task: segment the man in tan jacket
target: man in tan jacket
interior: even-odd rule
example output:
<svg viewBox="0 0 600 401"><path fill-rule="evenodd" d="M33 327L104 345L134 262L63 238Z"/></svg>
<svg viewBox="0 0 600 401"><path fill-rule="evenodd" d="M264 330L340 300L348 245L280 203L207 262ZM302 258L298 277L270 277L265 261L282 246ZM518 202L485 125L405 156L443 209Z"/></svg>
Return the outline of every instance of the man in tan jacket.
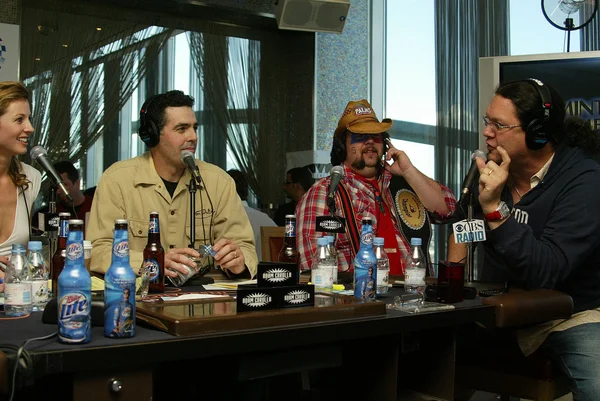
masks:
<svg viewBox="0 0 600 401"><path fill-rule="evenodd" d="M93 243L91 270L100 273L105 273L110 266L114 219L127 219L129 223L130 258L132 266L136 272L143 262L142 254L147 241L149 213L158 210L161 240L165 253L165 275L175 277L174 269L186 273L183 264L194 267L194 263L188 256L199 257L198 251L188 247L190 240L190 217L188 188L191 176L179 156L184 151L195 152L197 141L196 129L198 125L193 109L194 99L180 91L172 91L148 98L140 111L140 138L150 147L149 151L140 156L113 164L102 175L95 194L87 230L87 238ZM198 186L195 196L195 249L202 244L211 244L215 252L214 261L230 277L253 277L256 273L257 259L252 228L235 188L235 183L227 173L218 167L195 159L202 179L202 184Z"/></svg>

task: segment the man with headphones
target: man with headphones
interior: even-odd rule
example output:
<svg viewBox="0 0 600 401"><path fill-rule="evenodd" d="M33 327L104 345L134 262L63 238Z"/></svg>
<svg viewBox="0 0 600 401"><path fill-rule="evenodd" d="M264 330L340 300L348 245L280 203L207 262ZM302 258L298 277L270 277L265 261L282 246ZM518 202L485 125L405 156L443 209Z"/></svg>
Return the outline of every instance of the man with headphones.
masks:
<svg viewBox="0 0 600 401"><path fill-rule="evenodd" d="M529 289L546 288L564 292L572 296L575 314L569 319L551 322L516 333L521 350L528 356L541 346L547 348L570 379L575 400L600 400L600 212L600 167L592 158L600 152L600 137L590 129L589 124L577 118L565 119L565 104L556 91L536 78L500 84L486 111L484 134L489 154L487 163L480 159L476 160L480 175L478 188L474 188L475 216L486 220L487 240L483 242L484 260L483 271L504 272L507 280ZM456 245L450 236L449 261L460 261L467 255L464 244Z"/></svg>
<svg viewBox="0 0 600 401"><path fill-rule="evenodd" d="M384 237L386 251L390 260L390 274L403 274L404 258L410 251L410 236L422 236L416 233L429 228L430 218L437 222L447 219L453 214L456 201L451 191L418 171L404 152L391 146L387 131L392 125L391 119L378 120L370 104L365 99L348 103L335 131L331 153L331 162L333 166L341 165L344 170L344 176L335 193L335 216L346 219L344 232L338 234L335 243L340 271L350 270L359 245L362 218L372 218L374 236ZM316 182L301 199L296 209L298 248L302 267L310 269L318 261L316 239L324 234L317 231L317 219L333 212L327 205L327 195L332 178L326 177ZM396 179L402 182L401 189L393 190ZM386 160L394 160L391 164L385 163L384 156Z"/></svg>
<svg viewBox="0 0 600 401"><path fill-rule="evenodd" d="M194 153L196 149L198 123L193 109L194 99L180 91L170 91L147 99L140 112L139 137L151 149L140 156L115 163L105 171L100 180L95 194L86 236L93 244L91 270L100 273L105 273L111 262L112 233L115 219L129 219L130 233L129 237L131 266L136 270L142 265L143 258L142 254L147 242L149 213L158 210L162 244L165 251L165 275L175 277L174 269L186 274L185 265L195 269L195 262L189 257L201 257L196 250L188 247L190 240L190 229L189 187L191 175L180 157L183 151ZM202 179L195 194L196 211L194 221L196 235L194 248L198 249L201 244L210 244L215 252L214 261L230 277L252 277L256 274L257 261L252 228L236 190L235 183L227 173L218 167L199 160L194 160Z"/></svg>

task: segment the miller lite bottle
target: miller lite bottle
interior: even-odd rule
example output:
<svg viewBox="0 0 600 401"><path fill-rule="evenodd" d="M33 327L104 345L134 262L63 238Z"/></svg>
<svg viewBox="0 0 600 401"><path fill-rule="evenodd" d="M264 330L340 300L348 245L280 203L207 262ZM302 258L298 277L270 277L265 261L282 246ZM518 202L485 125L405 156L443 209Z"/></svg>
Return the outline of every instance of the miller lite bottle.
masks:
<svg viewBox="0 0 600 401"><path fill-rule="evenodd" d="M58 241L56 250L52 258L50 272L52 283L52 295L57 298L58 278L64 267L66 256L66 246L69 227L69 223L70 213L66 212L59 213Z"/></svg>
<svg viewBox="0 0 600 401"><path fill-rule="evenodd" d="M143 253L143 264L142 268L148 270L149 278L149 292L154 293L160 293L164 292L165 283L164 260L164 249L161 244L160 236L159 217L159 212L151 212L150 216L148 234L148 241Z"/></svg>
<svg viewBox="0 0 600 401"><path fill-rule="evenodd" d="M74 343L78 344L87 343L91 340L91 278L84 265L83 232L83 219L69 220L69 232L67 237L65 266L58 279L58 338L60 343Z"/></svg>
<svg viewBox="0 0 600 401"><path fill-rule="evenodd" d="M377 264L377 259L373 247L372 218L363 218L360 239L360 247L354 259L354 293L355 297L365 300L376 300Z"/></svg>
<svg viewBox="0 0 600 401"><path fill-rule="evenodd" d="M285 227L284 242L283 246L280 251L278 258L278 262L285 262L298 263L299 259L299 254L296 247L296 215L285 215Z"/></svg>
<svg viewBox="0 0 600 401"><path fill-rule="evenodd" d="M114 338L126 338L135 336L135 299L136 277L130 265L129 254L128 229L128 220L117 219L115 222L112 252L112 262L105 276L104 309L104 336Z"/></svg>

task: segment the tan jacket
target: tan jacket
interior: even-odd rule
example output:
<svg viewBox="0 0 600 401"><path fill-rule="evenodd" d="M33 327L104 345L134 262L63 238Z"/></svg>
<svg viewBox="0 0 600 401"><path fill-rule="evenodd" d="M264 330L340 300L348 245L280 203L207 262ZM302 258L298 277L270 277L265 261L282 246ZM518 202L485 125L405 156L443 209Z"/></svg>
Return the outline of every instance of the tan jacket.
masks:
<svg viewBox="0 0 600 401"><path fill-rule="evenodd" d="M149 213L153 211L159 211L161 242L166 252L173 247L179 248L188 246L190 238L189 195L188 188L190 177L188 170L180 179L172 199L155 169L150 151L140 156L115 163L104 172L99 182L91 209L86 238L92 241L93 247L92 252L91 271L105 273L110 266L114 223L115 219L127 219L129 223L130 261L132 268L137 272L143 261L143 253L147 240ZM240 199L236 192L235 183L227 173L218 167L196 159L204 184L196 190L196 214L195 219L196 235L195 248L204 243L212 244L222 238L234 241L240 246L245 258L246 265L253 278L256 273L257 259L252 228ZM214 213L211 231L211 211L214 207Z"/></svg>

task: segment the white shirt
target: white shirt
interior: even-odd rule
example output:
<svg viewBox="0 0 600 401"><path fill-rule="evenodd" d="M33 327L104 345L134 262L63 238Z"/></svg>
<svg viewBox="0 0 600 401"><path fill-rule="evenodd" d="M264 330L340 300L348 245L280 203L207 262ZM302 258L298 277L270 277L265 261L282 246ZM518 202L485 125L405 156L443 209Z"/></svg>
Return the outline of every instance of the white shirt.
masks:
<svg viewBox="0 0 600 401"><path fill-rule="evenodd" d="M35 200L39 192L41 181L41 175L39 171L25 163L21 163L22 171L30 182L23 195L19 186L16 190L18 195L16 208L15 219L12 232L8 239L0 245L0 255L5 256L10 256L11 250L13 244L27 244L29 240L29 234L30 222L29 218Z"/></svg>
<svg viewBox="0 0 600 401"><path fill-rule="evenodd" d="M261 237L260 226L277 226L273 220L266 214L249 206L246 201L242 201L242 203L250 221L254 233L256 252L257 250L258 259L262 261Z"/></svg>

